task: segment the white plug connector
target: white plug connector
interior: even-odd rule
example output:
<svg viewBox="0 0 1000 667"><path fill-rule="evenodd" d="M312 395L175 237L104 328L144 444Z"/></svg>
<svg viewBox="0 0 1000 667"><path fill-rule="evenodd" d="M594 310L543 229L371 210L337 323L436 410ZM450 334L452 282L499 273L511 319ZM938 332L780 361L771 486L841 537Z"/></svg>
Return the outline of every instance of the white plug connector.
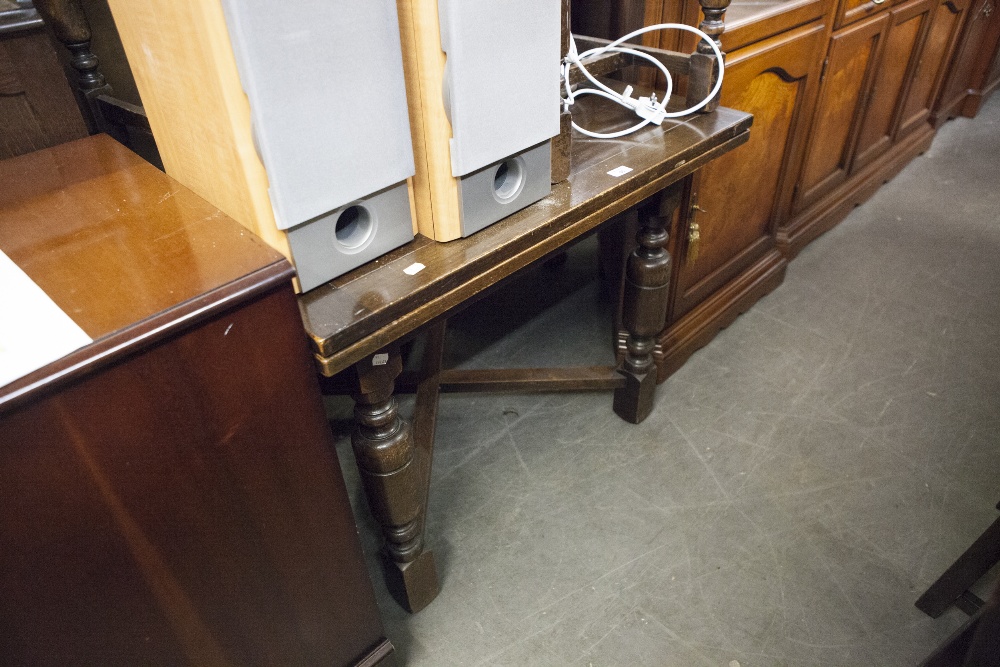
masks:
<svg viewBox="0 0 1000 667"><path fill-rule="evenodd" d="M620 98L621 104L630 108L641 118L646 121L660 125L666 117L666 110L658 103L655 93L650 96L645 96L637 98L632 97L634 88L629 84L621 94Z"/></svg>
<svg viewBox="0 0 1000 667"><path fill-rule="evenodd" d="M598 95L632 109L642 120L634 126L614 132L606 133L591 132L573 122L572 127L581 134L598 139L613 139L629 135L652 123L659 125L667 118L678 118L697 111L709 103L721 90L725 68L724 56L715 41L699 29L687 25L667 23L648 26L628 34L608 44L581 52L577 50L575 39L570 35L570 48L563 61L564 111L568 110L578 95ZM686 109L667 112L666 103L670 98L673 88L672 76L667 68L661 61L646 53L622 45L626 42L649 31L675 29L693 33L710 46L715 55L718 66L718 77L711 91L698 103ZM666 89L663 95L664 102L659 102L655 94L648 97L632 98L633 88L629 85L623 93L618 93L594 77L587 69L583 61L606 53L621 53L645 60L652 66L658 69L666 81ZM593 87L571 87L569 82L571 66L576 66Z"/></svg>
<svg viewBox="0 0 1000 667"><path fill-rule="evenodd" d="M634 108L637 115L641 118L657 125L661 125L666 116L666 110L663 105L658 102L655 93L648 97L644 96L639 98Z"/></svg>

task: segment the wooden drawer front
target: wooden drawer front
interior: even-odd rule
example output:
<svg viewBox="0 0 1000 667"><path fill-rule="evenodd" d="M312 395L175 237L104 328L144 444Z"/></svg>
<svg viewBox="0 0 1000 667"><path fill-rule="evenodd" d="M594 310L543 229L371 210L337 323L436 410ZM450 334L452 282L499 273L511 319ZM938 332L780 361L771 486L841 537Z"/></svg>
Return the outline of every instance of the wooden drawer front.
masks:
<svg viewBox="0 0 1000 667"><path fill-rule="evenodd" d="M854 173L890 147L895 122L898 118L901 101L914 72L936 0L912 0L891 10L889 27L882 56L878 65L874 85L869 96L851 169Z"/></svg>
<svg viewBox="0 0 1000 667"><path fill-rule="evenodd" d="M690 242L690 229L685 225L678 254L679 274L673 312L675 319L687 312L774 247L775 225L785 198L780 195L792 185L783 186L801 150L795 150L815 99L826 31L822 24L812 24L730 54L721 101L724 105L754 114L754 123L748 143L708 165L696 175L692 197L703 211L693 211L691 222L698 225L700 237L696 252Z"/></svg>
<svg viewBox="0 0 1000 667"><path fill-rule="evenodd" d="M884 0L880 2L873 0L841 0L834 23L835 30L878 13L886 10L893 4L891 0Z"/></svg>
<svg viewBox="0 0 1000 667"><path fill-rule="evenodd" d="M767 38L783 34L796 27L802 26L825 17L836 0L733 0L725 14L725 30L721 38L724 50L729 53ZM697 27L702 17L700 4L695 0L683 0L683 23ZM689 52L696 47L698 40L693 34L670 31L665 34L678 33L681 38L678 50ZM677 0L647 0L647 13L649 3L662 2L664 23L669 15L669 8L678 5Z"/></svg>
<svg viewBox="0 0 1000 667"><path fill-rule="evenodd" d="M832 37L815 116L809 135L810 140L798 186L795 212L804 209L845 180L852 155L858 121L869 89L890 17L886 13L869 20L841 31Z"/></svg>
<svg viewBox="0 0 1000 667"><path fill-rule="evenodd" d="M907 135L928 119L959 35L963 17L970 4L970 0L939 0L932 21L930 32L924 44L911 85L902 109L900 121L894 138L894 142Z"/></svg>

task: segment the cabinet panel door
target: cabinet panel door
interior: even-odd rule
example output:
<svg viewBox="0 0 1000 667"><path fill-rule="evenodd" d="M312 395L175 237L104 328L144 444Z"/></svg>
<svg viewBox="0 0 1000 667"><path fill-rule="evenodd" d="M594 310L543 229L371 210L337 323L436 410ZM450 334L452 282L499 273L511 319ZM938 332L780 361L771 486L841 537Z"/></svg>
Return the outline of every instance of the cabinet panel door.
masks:
<svg viewBox="0 0 1000 667"><path fill-rule="evenodd" d="M963 102L966 98L968 89L972 86L976 68L981 58L985 40L989 37L990 18L996 11L996 0L974 0L965 28L935 112L936 116L948 116L960 111Z"/></svg>
<svg viewBox="0 0 1000 667"><path fill-rule="evenodd" d="M852 155L858 122L870 89L884 34L890 18L888 14L883 14L843 30L831 38L824 78L822 82L814 120L810 132L810 139L798 187L794 210L800 211L816 201L845 180Z"/></svg>
<svg viewBox="0 0 1000 667"><path fill-rule="evenodd" d="M682 315L775 246L774 229L788 198L780 195L791 187L794 177L788 177L802 153L798 146L814 102L826 33L825 26L815 23L735 52L728 56L721 104L755 114L748 143L709 164L696 177L691 196L701 209L689 222L698 225L700 237L695 248L688 227L682 225L686 238L680 239L679 270L673 312L675 317Z"/></svg>
<svg viewBox="0 0 1000 667"><path fill-rule="evenodd" d="M940 0L934 13L930 30L919 59L912 83L903 106L899 125L893 141L897 141L910 133L929 118L933 103L941 84L958 36L964 14L970 4L970 0Z"/></svg>
<svg viewBox="0 0 1000 667"><path fill-rule="evenodd" d="M859 170L889 148L901 102L911 80L935 4L935 0L912 0L893 9L890 14L890 24L885 39L883 54L879 60L873 89L868 99L851 168L852 172Z"/></svg>

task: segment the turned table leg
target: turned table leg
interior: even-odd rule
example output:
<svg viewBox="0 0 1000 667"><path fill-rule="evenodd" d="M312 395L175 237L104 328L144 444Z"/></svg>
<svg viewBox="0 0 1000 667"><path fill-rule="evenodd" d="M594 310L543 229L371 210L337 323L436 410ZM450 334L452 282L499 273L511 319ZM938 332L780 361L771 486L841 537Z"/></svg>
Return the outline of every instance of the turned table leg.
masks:
<svg viewBox="0 0 1000 667"><path fill-rule="evenodd" d="M423 548L423 514L426 495L426 456L415 447L410 424L399 416L393 392L395 380L403 368L398 344L377 353L354 365L356 380L353 393L355 404L355 427L352 438L353 449L370 508L385 537L384 563L387 586L399 603L410 612L417 612L429 604L437 595L439 588L433 554Z"/></svg>
<svg viewBox="0 0 1000 667"><path fill-rule="evenodd" d="M632 423L640 423L648 416L652 408L655 391L657 371L653 356L657 337L663 329L666 318L671 270L671 260L666 248L669 226L674 212L680 202L683 181L673 184L638 206L640 229L637 235L638 244L627 260L622 298L622 323L627 332L626 353L619 370L626 378L626 386L615 391L613 406L616 413L623 419Z"/></svg>

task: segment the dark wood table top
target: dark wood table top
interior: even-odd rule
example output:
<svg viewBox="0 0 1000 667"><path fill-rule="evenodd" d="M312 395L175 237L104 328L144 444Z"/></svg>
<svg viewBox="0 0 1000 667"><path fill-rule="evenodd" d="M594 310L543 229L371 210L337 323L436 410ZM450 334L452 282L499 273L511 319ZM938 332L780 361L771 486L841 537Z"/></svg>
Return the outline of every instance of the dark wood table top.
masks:
<svg viewBox="0 0 1000 667"><path fill-rule="evenodd" d="M36 391L67 380L121 354L155 342L181 327L190 326L240 300L248 290L260 291L289 281L293 271L285 258L220 211L107 136L99 135L0 162L0 248L64 310L95 342L0 389L0 410L22 402Z"/></svg>
<svg viewBox="0 0 1000 667"><path fill-rule="evenodd" d="M548 197L469 237L442 244L418 235L413 242L299 297L300 310L321 372L329 377L453 309L495 283L551 253L666 186L690 174L714 158L747 141L752 115L720 107L716 112L667 121L660 127L650 126L633 135L615 140L596 140L574 134L571 175L568 180L555 186ZM574 109L574 119L583 126L608 131L635 123L635 117L623 116L621 109L587 102ZM633 170L617 178L607 173L623 165ZM427 267L412 276L403 271L417 262Z"/></svg>

